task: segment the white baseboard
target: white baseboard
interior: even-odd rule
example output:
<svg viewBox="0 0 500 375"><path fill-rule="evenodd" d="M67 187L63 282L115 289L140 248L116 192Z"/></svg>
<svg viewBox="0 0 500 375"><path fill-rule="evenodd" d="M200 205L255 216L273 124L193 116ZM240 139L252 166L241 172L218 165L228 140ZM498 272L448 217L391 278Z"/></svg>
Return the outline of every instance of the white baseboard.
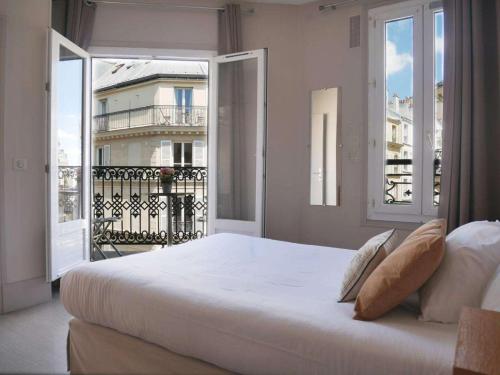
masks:
<svg viewBox="0 0 500 375"><path fill-rule="evenodd" d="M3 285L3 309L0 313L6 313L25 308L50 301L52 297L51 283L48 283L43 276L42 278L31 279L13 283L8 283Z"/></svg>

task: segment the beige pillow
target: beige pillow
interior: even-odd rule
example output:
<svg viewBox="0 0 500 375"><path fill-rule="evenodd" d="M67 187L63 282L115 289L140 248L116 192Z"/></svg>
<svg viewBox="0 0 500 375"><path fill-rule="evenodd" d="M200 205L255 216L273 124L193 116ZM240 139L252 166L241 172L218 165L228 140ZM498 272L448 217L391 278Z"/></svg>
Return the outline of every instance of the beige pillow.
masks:
<svg viewBox="0 0 500 375"><path fill-rule="evenodd" d="M363 284L376 267L386 258L386 256L394 250L396 246L396 240L395 229L382 233L371 238L357 251L344 275L342 286L338 302L347 302L355 299L359 292Z"/></svg>
<svg viewBox="0 0 500 375"><path fill-rule="evenodd" d="M444 255L444 246L446 222L444 219L435 219L423 225L409 235L400 246L384 259L368 278L362 287L357 297L355 307L355 319L366 320L375 320L402 302L426 282L438 267Z"/></svg>

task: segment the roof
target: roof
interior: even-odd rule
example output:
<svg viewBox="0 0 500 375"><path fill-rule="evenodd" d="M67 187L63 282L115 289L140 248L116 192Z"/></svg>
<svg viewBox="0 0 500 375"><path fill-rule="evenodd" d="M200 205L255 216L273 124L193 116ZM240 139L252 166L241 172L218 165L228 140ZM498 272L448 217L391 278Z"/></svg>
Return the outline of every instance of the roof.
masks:
<svg viewBox="0 0 500 375"><path fill-rule="evenodd" d="M124 87L143 82L161 78L190 79L207 79L208 75L208 62L192 61L162 60L140 60L136 61L130 60L122 60L115 63L94 82L94 87L96 92L104 91L115 88Z"/></svg>

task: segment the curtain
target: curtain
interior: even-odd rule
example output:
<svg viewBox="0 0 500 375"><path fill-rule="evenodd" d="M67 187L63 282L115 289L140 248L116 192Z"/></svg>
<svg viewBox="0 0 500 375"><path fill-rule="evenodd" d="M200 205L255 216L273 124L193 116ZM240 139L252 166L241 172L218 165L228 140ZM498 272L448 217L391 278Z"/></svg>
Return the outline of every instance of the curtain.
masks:
<svg viewBox="0 0 500 375"><path fill-rule="evenodd" d="M444 75L443 154L439 216L447 219L449 231L465 223L476 220L489 220L500 219L500 115L499 79L500 5L500 0L444 0L444 36L445 40Z"/></svg>
<svg viewBox="0 0 500 375"><path fill-rule="evenodd" d="M250 213L245 208L245 197L244 190L246 186L243 173L246 152L241 138L244 136L244 129L241 129L243 118L244 100L242 92L243 74L243 66L241 62L224 63L219 66L218 115L217 164L217 217L223 219L252 220ZM226 4L224 11L219 11L218 51L220 55L242 52L241 16L240 6L236 4Z"/></svg>
<svg viewBox="0 0 500 375"><path fill-rule="evenodd" d="M218 20L219 18L218 45L218 51L219 55L235 53L242 51L241 17L240 4L226 4L223 11L219 11Z"/></svg>
<svg viewBox="0 0 500 375"><path fill-rule="evenodd" d="M68 0L66 18L66 37L82 48L87 49L90 44L95 18L96 4L90 3L86 0Z"/></svg>

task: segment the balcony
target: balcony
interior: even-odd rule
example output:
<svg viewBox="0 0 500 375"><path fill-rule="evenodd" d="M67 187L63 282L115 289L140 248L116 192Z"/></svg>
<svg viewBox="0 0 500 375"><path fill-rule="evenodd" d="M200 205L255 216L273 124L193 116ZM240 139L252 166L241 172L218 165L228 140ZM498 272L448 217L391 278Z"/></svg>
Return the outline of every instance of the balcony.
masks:
<svg viewBox="0 0 500 375"><path fill-rule="evenodd" d="M385 188L385 198L384 200L385 204L410 204L412 201L412 184L413 186L411 169L412 163L412 159L386 159ZM438 207L439 203L441 182L441 166L442 150L439 149L434 152L433 175L433 205Z"/></svg>
<svg viewBox="0 0 500 375"><path fill-rule="evenodd" d="M153 194L161 191L159 177L160 167L140 166L94 166L92 170L92 191L91 216L94 220L100 218L117 218L106 230L103 236L96 241L98 245L107 248L111 242L124 254L150 250L156 246L166 246L168 241L168 205L166 197ZM172 219L172 239L174 245L203 237L207 234L207 174L206 167L175 167L175 172L172 192L183 193L177 198L173 198L171 211ZM64 221L73 220L78 215L81 199L79 186L80 178L80 167L65 166L59 168L59 185L60 189L59 200L60 214Z"/></svg>
<svg viewBox="0 0 500 375"><path fill-rule="evenodd" d="M102 132L148 126L182 126L207 127L207 106L188 106L166 105L152 105L149 106L103 114L94 116L93 128L94 132Z"/></svg>

